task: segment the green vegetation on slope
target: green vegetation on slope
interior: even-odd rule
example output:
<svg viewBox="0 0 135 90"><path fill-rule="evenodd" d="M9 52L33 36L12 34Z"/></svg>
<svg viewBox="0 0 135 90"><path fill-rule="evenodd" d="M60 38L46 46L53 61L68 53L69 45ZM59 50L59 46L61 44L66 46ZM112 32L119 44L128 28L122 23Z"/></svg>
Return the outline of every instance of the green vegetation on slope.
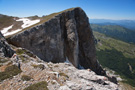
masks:
<svg viewBox="0 0 135 90"><path fill-rule="evenodd" d="M41 81L43 82L39 82L29 86L30 87L28 87L23 90L48 90L47 85L48 85L46 81Z"/></svg>
<svg viewBox="0 0 135 90"><path fill-rule="evenodd" d="M118 40L108 37L103 34L96 32L94 32L94 35L98 42L96 45L97 55L97 57L102 66L109 68L115 71L123 78L126 80L125 82L133 86L135 86L135 81L134 83L135 79L135 45L131 44Z"/></svg>
<svg viewBox="0 0 135 90"><path fill-rule="evenodd" d="M135 38L134 40L135 36L135 31L130 30L121 26L115 25L105 25L91 24L91 26L93 30L107 35L111 37L116 38L123 41L131 43L135 43Z"/></svg>
<svg viewBox="0 0 135 90"><path fill-rule="evenodd" d="M11 78L16 75L22 72L17 66L13 65L8 67L7 67L4 72L0 72L0 81L4 80L8 78Z"/></svg>

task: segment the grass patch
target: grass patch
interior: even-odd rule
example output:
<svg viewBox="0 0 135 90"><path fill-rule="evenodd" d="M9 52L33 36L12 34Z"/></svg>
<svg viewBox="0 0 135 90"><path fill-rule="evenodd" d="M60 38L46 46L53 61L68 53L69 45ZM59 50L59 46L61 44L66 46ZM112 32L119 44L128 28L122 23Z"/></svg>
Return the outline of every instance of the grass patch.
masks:
<svg viewBox="0 0 135 90"><path fill-rule="evenodd" d="M22 61L23 63L27 63L29 60L29 58L22 55L19 55L19 57Z"/></svg>
<svg viewBox="0 0 135 90"><path fill-rule="evenodd" d="M25 54L26 51L21 49L17 49L16 52L18 55Z"/></svg>
<svg viewBox="0 0 135 90"><path fill-rule="evenodd" d="M55 65L54 67L59 67L59 65Z"/></svg>
<svg viewBox="0 0 135 90"><path fill-rule="evenodd" d="M8 78L11 78L16 75L22 72L17 66L13 65L8 67L7 67L4 72L0 72L0 81L4 80Z"/></svg>
<svg viewBox="0 0 135 90"><path fill-rule="evenodd" d="M48 85L46 81L41 81L43 82L40 82L33 84L23 90L50 90L47 88L47 84Z"/></svg>
<svg viewBox="0 0 135 90"><path fill-rule="evenodd" d="M18 55L25 54L26 54L31 57L36 58L36 56L32 53L28 51L25 49L17 49L16 52Z"/></svg>
<svg viewBox="0 0 135 90"><path fill-rule="evenodd" d="M60 76L63 76L69 78L69 76L64 73L59 73Z"/></svg>
<svg viewBox="0 0 135 90"><path fill-rule="evenodd" d="M32 79L30 76L26 75L22 75L21 80L26 81L28 81Z"/></svg>
<svg viewBox="0 0 135 90"><path fill-rule="evenodd" d="M33 64L31 65L35 68L39 68L43 70L45 68L43 64L35 65L37 64Z"/></svg>

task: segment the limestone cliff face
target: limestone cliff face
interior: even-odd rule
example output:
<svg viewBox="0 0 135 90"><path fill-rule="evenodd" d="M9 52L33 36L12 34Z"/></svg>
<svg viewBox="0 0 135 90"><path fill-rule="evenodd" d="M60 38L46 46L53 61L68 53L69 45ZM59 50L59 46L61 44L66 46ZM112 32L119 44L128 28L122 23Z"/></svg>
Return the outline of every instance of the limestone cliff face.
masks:
<svg viewBox="0 0 135 90"><path fill-rule="evenodd" d="M96 72L98 74L105 74L101 67L100 66L96 58L93 34L89 24L88 18L85 13L81 8L73 8L75 9L67 10L59 14L47 21L41 24L30 29L24 31L9 38L8 41L10 43L16 46L22 47L27 49L31 51L35 54L40 58L45 61L49 62L50 61L55 63L58 62L64 62L68 57L68 59L74 66L78 68L79 65L83 66L85 68L89 68Z"/></svg>
<svg viewBox="0 0 135 90"><path fill-rule="evenodd" d="M14 52L8 44L4 37L1 33L0 31L0 57L11 57L14 53Z"/></svg>

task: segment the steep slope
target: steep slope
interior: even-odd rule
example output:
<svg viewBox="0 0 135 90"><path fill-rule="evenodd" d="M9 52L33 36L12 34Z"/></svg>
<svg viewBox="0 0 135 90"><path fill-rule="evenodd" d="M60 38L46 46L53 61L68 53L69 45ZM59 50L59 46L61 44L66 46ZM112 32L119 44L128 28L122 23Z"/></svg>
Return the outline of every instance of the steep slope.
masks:
<svg viewBox="0 0 135 90"><path fill-rule="evenodd" d="M85 68L89 68L96 72L98 74L105 75L105 73L101 67L96 59L95 50L94 39L91 28L90 27L88 19L84 11L80 8L73 8L57 13L51 14L51 16L46 16L48 17L46 21L43 23L41 23L37 26L33 27L29 29L19 33L7 39L9 43L10 43L16 46L25 48L31 51L39 57L45 61L50 62L48 61L55 62L64 62L66 59L67 58L74 66L78 68L81 66Z"/></svg>
<svg viewBox="0 0 135 90"><path fill-rule="evenodd" d="M96 32L94 32L94 36L96 37L97 41L96 50L97 48L97 57L100 63L105 67L109 68L113 70L118 74L122 76L121 77L125 80L123 81L133 86L135 86L135 81L134 83L135 79L135 46L134 44L130 44L116 39L114 39L110 37L106 36L103 34Z"/></svg>
<svg viewBox="0 0 135 90"><path fill-rule="evenodd" d="M119 39L123 41L131 43L135 43L135 38L134 40L135 36L135 31L130 30L121 26L115 25L105 25L91 24L91 26L92 30L105 34L111 36L111 37Z"/></svg>

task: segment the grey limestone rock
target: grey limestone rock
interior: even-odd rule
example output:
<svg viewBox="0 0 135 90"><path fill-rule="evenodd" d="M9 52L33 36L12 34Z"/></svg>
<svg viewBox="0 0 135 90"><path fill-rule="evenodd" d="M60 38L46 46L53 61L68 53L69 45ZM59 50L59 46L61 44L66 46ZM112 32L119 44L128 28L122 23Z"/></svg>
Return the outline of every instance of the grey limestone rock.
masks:
<svg viewBox="0 0 135 90"><path fill-rule="evenodd" d="M67 10L55 16L49 20L39 25L24 31L13 36L8 39L8 42L16 46L22 47L27 49L31 51L35 54L40 58L45 61L49 62L50 61L55 63L60 62L64 62L68 57L68 59L75 67L79 68L78 66L80 65L84 67L85 68L89 68L94 71L98 74L105 75L105 73L103 69L101 67L96 58L94 40L93 34L90 26L88 18L84 11L80 8L73 8L75 9Z"/></svg>

